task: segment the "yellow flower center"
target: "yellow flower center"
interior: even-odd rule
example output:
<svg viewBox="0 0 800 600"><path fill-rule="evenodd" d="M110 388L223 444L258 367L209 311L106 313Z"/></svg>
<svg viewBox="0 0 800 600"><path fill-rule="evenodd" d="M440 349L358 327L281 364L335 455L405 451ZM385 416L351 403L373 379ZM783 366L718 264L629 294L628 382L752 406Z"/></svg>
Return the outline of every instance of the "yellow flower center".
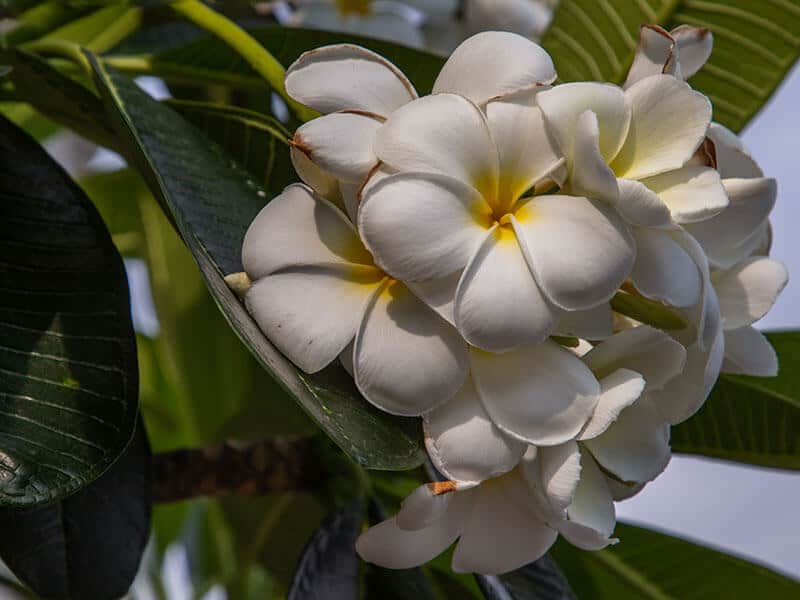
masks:
<svg viewBox="0 0 800 600"><path fill-rule="evenodd" d="M372 0L334 0L339 13L343 17L351 16L352 15L365 16L370 13L371 9Z"/></svg>

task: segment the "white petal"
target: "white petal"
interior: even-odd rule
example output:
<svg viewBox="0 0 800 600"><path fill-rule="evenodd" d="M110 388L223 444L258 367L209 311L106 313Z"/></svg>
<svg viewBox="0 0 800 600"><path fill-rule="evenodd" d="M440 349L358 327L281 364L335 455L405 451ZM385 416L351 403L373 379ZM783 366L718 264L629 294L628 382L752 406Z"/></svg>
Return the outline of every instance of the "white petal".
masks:
<svg viewBox="0 0 800 600"><path fill-rule="evenodd" d="M357 183L339 182L339 193L345 212L352 223L357 223L357 218L359 203L359 193L362 187L361 183Z"/></svg>
<svg viewBox="0 0 800 600"><path fill-rule="evenodd" d="M245 302L249 311L267 337L294 363L307 372L312 373L321 369L334 360L351 341L361 320L365 305L382 276L376 269L333 266L300 268L269 275L256 281L245 296Z"/></svg>
<svg viewBox="0 0 800 600"><path fill-rule="evenodd" d="M563 520L567 508L572 502L580 479L581 471L581 454L578 445L574 440L555 446L538 448L538 459L534 466L538 465L541 479L541 486L548 502L556 517ZM533 485L538 485L534 480Z"/></svg>
<svg viewBox="0 0 800 600"><path fill-rule="evenodd" d="M372 253L377 263L394 276L403 280L418 281L444 277L464 267L491 224L491 209L475 189L451 177L429 173L400 173L386 178L371 186L362 198L359 210L359 230L366 246Z"/></svg>
<svg viewBox="0 0 800 600"><path fill-rule="evenodd" d="M779 366L777 354L765 336L753 327L747 326L737 329L725 331L725 352L722 367L722 372L763 377L773 377L777 375Z"/></svg>
<svg viewBox="0 0 800 600"><path fill-rule="evenodd" d="M707 134L713 143L716 157L717 167L723 179L734 178L762 178L764 174L738 136L727 128L717 123L712 122Z"/></svg>
<svg viewBox="0 0 800 600"><path fill-rule="evenodd" d="M460 94L478 104L483 104L494 98L538 85L551 83L557 77L550 57L544 49L522 36L506 32L486 31L472 36L456 48L440 72L433 87L433 94L445 92Z"/></svg>
<svg viewBox="0 0 800 600"><path fill-rule="evenodd" d="M519 568L540 558L556 540L556 532L548 527L534 509L532 496L521 476L514 473L485 482L478 488L469 491L475 494L474 506L467 520L453 556L452 567L455 572L473 572L485 574L499 574Z"/></svg>
<svg viewBox="0 0 800 600"><path fill-rule="evenodd" d="M505 204L510 205L525 192L554 171L563 161L546 128L542 112L536 105L536 96L538 91L534 89L525 91L490 102L486 109L488 125L498 150L500 170L500 184L499 197L508 199Z"/></svg>
<svg viewBox="0 0 800 600"><path fill-rule="evenodd" d="M419 300L400 282L389 282L374 294L366 310L355 340L354 357L355 382L366 399L388 413L411 416L419 415L452 398L462 385L468 369L468 362L466 345L455 330L433 311Z"/></svg>
<svg viewBox="0 0 800 600"><path fill-rule="evenodd" d="M648 397L643 397L632 405L624 409L615 422L601 435L585 442L594 457L603 468L624 482L646 482L653 479L664 470L670 459L669 435L670 429Z"/></svg>
<svg viewBox="0 0 800 600"><path fill-rule="evenodd" d="M363 110L386 116L394 110L417 97L413 86L398 68L381 56L362 47L346 44L340 44L315 49L305 53L288 68L285 81L287 91L292 98L322 113L329 113L347 109Z"/></svg>
<svg viewBox="0 0 800 600"><path fill-rule="evenodd" d="M479 108L463 97L452 94L438 94L421 98L392 113L376 136L374 148L379 158L389 167L402 172L413 171L446 174L476 188L490 201L496 196L498 165L497 151L484 116Z"/></svg>
<svg viewBox="0 0 800 600"><path fill-rule="evenodd" d="M680 223L689 223L705 220L719 213L728 206L728 198L717 171L711 168L696 166L689 166L642 180L642 183L655 192L668 207L675 222Z"/></svg>
<svg viewBox="0 0 800 600"><path fill-rule="evenodd" d="M569 519L559 524L559 531L570 543L586 550L598 550L616 541L610 538L615 525L615 511L612 497L603 475L589 453L581 452L581 479L576 489L573 501L567 510Z"/></svg>
<svg viewBox="0 0 800 600"><path fill-rule="evenodd" d="M619 369L600 379L601 393L597 404L590 419L578 437L579 440L589 440L603 434L618 418L621 411L635 402L641 395L645 387L645 380L641 374L628 369Z"/></svg>
<svg viewBox="0 0 800 600"><path fill-rule="evenodd" d="M599 145L600 133L597 116L594 112L587 110L578 117L575 133L575 139L573 147L570 186L569 191L574 194L604 200L613 204L619 202L620 192L616 177L609 167L601 154Z"/></svg>
<svg viewBox="0 0 800 600"><path fill-rule="evenodd" d="M704 139L711 117L711 104L705 96L692 90L688 85L669 75L656 75L641 80L625 91L626 102L631 108L630 128L624 145L611 166L619 178L640 179L682 167L693 155Z"/></svg>
<svg viewBox="0 0 800 600"><path fill-rule="evenodd" d="M372 265L372 259L362 244L355 229L344 214L333 205L303 185L295 184L288 187L261 210L248 229L243 242L242 259L245 271L254 280L280 269L297 266L334 264L347 265L353 264Z"/></svg>
<svg viewBox="0 0 800 600"><path fill-rule="evenodd" d="M469 29L475 31L509 31L531 38L539 38L545 32L552 16L552 7L545 2L521 0L471 0L464 5L464 15L466 24Z"/></svg>
<svg viewBox="0 0 800 600"><path fill-rule="evenodd" d="M455 494L451 493L436 494L434 486L429 484L425 484L418 487L402 501L400 509L395 519L397 526L404 530L419 530L430 526L445 515Z"/></svg>
<svg viewBox="0 0 800 600"><path fill-rule="evenodd" d="M596 346L581 358L598 377L603 378L618 369L627 369L637 372L644 377L649 390L660 388L683 370L686 358L686 351L683 346L662 331L646 326L638 326L618 333Z"/></svg>
<svg viewBox="0 0 800 600"><path fill-rule="evenodd" d="M668 72L671 64L673 72L675 67L675 41L669 33L657 25L642 25L639 30L639 39L635 56L624 85L626 89L640 80L650 76Z"/></svg>
<svg viewBox="0 0 800 600"><path fill-rule="evenodd" d="M702 288L702 275L693 259L673 238L670 232L661 230L635 227L633 231L637 251L635 263L630 275L631 280L638 291L648 298L659 300L676 307L686 307L694 305L700 300Z"/></svg>
<svg viewBox="0 0 800 600"><path fill-rule="evenodd" d="M619 501L625 500L633 497L643 490L647 484L643 483L629 484L621 482L611 477L606 476L606 482L614 500Z"/></svg>
<svg viewBox="0 0 800 600"><path fill-rule="evenodd" d="M688 79L701 69L711 55L713 44L713 36L710 30L706 28L700 28L687 25L680 25L669 32L677 43L682 78Z"/></svg>
<svg viewBox="0 0 800 600"><path fill-rule="evenodd" d="M457 289L454 304L454 313L456 325L459 331L469 343L488 351L503 352L521 345L537 343L547 338L553 330L559 311L551 306L541 293L524 258L515 233L508 227L494 226L488 233L464 271Z"/></svg>
<svg viewBox="0 0 800 600"><path fill-rule="evenodd" d="M626 106L624 94L620 88L611 84L588 82L578 82L558 85L537 95L537 101L545 115L545 119L559 145L571 164L574 153L574 147L579 116L588 110L596 114L599 128L599 145L600 153L606 162L610 162L619 151L624 141L628 130L630 118L630 109Z"/></svg>
<svg viewBox="0 0 800 600"><path fill-rule="evenodd" d="M446 514L427 527L417 530L404 530L399 527L394 518L385 521L369 529L360 536L356 542L356 551L363 560L386 568L397 569L406 569L418 566L433 559L453 543L459 534L462 523L462 511L448 510Z"/></svg>
<svg viewBox="0 0 800 600"><path fill-rule="evenodd" d="M601 203L583 198L564 195L550 195L533 197L516 210L512 221L521 241L525 256L542 290L553 303L566 310L581 310L591 308L612 297L633 266L634 254L633 240L628 227L613 209Z"/></svg>
<svg viewBox="0 0 800 600"><path fill-rule="evenodd" d="M613 312L609 303L602 303L596 307L581 311L566 311L561 314L553 334L562 336L575 337L586 340L603 340L613 335Z"/></svg>
<svg viewBox="0 0 800 600"><path fill-rule="evenodd" d="M704 222L688 224L684 227L699 241L713 266L726 269L746 258L761 245L763 228L775 203L777 192L775 179L765 178L757 179L724 179L723 184L729 199L729 206L718 215Z"/></svg>
<svg viewBox="0 0 800 600"><path fill-rule="evenodd" d="M616 208L625 219L632 224L647 227L660 227L669 225L671 221L671 215L669 207L656 193L640 182L622 178L618 178L617 183L619 190L619 199L615 204Z"/></svg>
<svg viewBox="0 0 800 600"><path fill-rule="evenodd" d="M494 425L482 406L469 376L462 388L451 400L423 416L426 447L434 466L449 479L461 482L479 482L512 470L519 462L526 449L526 445L507 436Z"/></svg>
<svg viewBox="0 0 800 600"><path fill-rule="evenodd" d="M361 183L377 162L372 146L376 131L382 124L382 119L368 113L354 112L338 112L313 119L298 128L292 141L292 145L303 153L318 166L343 181L354 183Z"/></svg>
<svg viewBox="0 0 800 600"><path fill-rule="evenodd" d="M736 329L750 324L762 318L771 308L788 281L788 273L786 267L781 262L764 257L756 257L745 260L729 270L713 273L712 278L713 284L718 296L725 329Z"/></svg>
<svg viewBox="0 0 800 600"><path fill-rule="evenodd" d="M414 294L434 310L449 323L455 326L454 305L456 290L461 277L462 272L458 271L448 276L443 278L429 280L422 282L409 282L406 284Z"/></svg>
<svg viewBox="0 0 800 600"><path fill-rule="evenodd" d="M578 357L550 340L540 344L521 348L505 354L493 354L473 349L471 355L473 378L484 408L498 427L516 438L537 445L555 445L573 439L582 428L594 410L601 387L591 372Z"/></svg>
<svg viewBox="0 0 800 600"><path fill-rule="evenodd" d="M299 150L295 147L290 147L290 155L293 166L300 179L319 195L342 208L338 179L332 175L326 172L321 168L310 160L307 155Z"/></svg>

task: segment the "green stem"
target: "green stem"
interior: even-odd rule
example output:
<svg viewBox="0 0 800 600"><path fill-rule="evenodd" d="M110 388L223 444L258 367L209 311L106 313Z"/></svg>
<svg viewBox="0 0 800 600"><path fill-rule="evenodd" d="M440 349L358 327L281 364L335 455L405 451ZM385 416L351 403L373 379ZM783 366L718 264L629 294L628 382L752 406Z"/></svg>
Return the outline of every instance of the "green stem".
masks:
<svg viewBox="0 0 800 600"><path fill-rule="evenodd" d="M94 53L103 53L117 45L117 44L137 30L141 23L142 17L142 9L138 7L131 7L120 16L115 19L105 30L94 38L86 47Z"/></svg>
<svg viewBox="0 0 800 600"><path fill-rule="evenodd" d="M307 121L316 116L316 112L295 101L287 94L284 83L285 70L281 63L244 30L224 16L212 10L197 0L179 0L171 5L172 9L199 27L213 34L230 46L284 99L295 114L303 121Z"/></svg>
<svg viewBox="0 0 800 600"><path fill-rule="evenodd" d="M91 77L92 73L91 66L81 50L80 46L76 43L53 39L41 39L24 45L22 49L41 55L62 57L67 59L80 67L84 74Z"/></svg>

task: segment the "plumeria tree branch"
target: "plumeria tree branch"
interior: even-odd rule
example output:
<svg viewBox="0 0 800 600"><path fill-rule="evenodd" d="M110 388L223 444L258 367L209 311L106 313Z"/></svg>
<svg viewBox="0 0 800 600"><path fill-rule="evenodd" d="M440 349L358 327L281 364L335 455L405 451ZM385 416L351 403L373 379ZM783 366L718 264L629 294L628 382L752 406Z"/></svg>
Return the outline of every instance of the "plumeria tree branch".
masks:
<svg viewBox="0 0 800 600"><path fill-rule="evenodd" d="M181 449L158 454L153 457L153 497L156 502L167 503L203 496L245 495L252 496L291 491L311 491L321 479L321 470L311 439L293 440L276 438L244 446L235 446L229 443L214 447L198 449Z"/></svg>

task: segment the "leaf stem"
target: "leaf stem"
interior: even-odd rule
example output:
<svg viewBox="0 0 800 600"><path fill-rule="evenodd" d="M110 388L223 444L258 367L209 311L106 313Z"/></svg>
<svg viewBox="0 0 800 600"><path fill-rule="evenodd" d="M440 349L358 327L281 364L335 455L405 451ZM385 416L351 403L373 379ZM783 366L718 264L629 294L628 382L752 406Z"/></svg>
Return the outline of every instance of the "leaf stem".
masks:
<svg viewBox="0 0 800 600"><path fill-rule="evenodd" d="M230 46L284 99L295 114L303 121L307 121L314 117L317 113L292 99L286 91L284 83L285 70L281 63L251 36L244 30L224 16L214 11L197 0L179 0L171 5L173 10L199 27L213 34Z"/></svg>

